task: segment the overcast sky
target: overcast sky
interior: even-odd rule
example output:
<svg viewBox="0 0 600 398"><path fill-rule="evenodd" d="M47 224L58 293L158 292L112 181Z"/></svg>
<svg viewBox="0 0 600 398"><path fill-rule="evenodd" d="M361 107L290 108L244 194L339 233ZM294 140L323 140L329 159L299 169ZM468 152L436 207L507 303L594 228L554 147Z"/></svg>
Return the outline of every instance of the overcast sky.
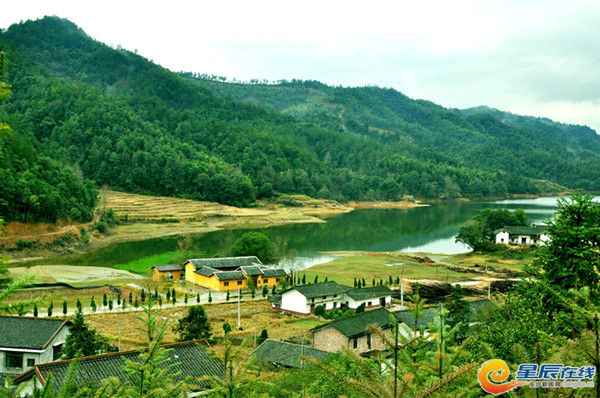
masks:
<svg viewBox="0 0 600 398"><path fill-rule="evenodd" d="M485 105L520 114L548 117L557 121L587 125L600 132L600 0L587 0L407 1L321 1L260 0L178 1L114 1L18 0L5 4L0 13L0 29L25 20L54 15L71 20L96 40L133 51L171 70L213 74L241 80L260 79L315 79L330 85L356 86L375 85L394 88L413 98L427 99L446 107L462 108Z"/></svg>

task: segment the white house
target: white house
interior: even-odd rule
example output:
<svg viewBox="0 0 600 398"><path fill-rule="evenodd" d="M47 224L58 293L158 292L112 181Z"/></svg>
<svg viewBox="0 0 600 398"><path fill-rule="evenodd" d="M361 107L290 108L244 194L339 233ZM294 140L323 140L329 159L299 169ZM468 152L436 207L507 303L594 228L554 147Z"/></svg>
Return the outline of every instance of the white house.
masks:
<svg viewBox="0 0 600 398"><path fill-rule="evenodd" d="M64 319L10 316L0 316L0 375L18 375L38 364L50 362L60 359L62 347L69 333L68 328L70 321Z"/></svg>
<svg viewBox="0 0 600 398"><path fill-rule="evenodd" d="M383 306L388 306L391 302L391 297L393 293L387 286L378 286L370 288L352 288L348 286L340 285L335 282L325 282L321 283L298 286L293 287L283 292L280 299L273 302L273 307L285 311L297 314L306 315L312 313L317 306L323 305L327 311L337 308L345 307L355 309L364 303L365 307L372 308Z"/></svg>
<svg viewBox="0 0 600 398"><path fill-rule="evenodd" d="M543 245L550 240L550 236L548 234L548 227L544 225L542 226L533 226L529 227L513 226L506 226L493 232L496 237L495 243L499 244L506 244L529 245L533 244L538 245Z"/></svg>

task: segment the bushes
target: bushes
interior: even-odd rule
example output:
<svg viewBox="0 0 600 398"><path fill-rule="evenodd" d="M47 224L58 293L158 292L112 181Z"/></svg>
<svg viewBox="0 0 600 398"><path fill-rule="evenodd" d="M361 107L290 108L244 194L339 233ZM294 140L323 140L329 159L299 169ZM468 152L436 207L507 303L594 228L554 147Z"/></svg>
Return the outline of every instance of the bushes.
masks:
<svg viewBox="0 0 600 398"><path fill-rule="evenodd" d="M35 242L30 240L25 240L21 239L16 242L16 245L18 249L30 248L34 246Z"/></svg>

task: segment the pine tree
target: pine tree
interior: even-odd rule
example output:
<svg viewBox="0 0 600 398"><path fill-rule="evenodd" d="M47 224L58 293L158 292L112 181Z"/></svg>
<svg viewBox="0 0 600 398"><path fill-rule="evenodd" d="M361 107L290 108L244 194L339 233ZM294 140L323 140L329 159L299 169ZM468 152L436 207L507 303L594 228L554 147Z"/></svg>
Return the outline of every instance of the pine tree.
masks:
<svg viewBox="0 0 600 398"><path fill-rule="evenodd" d="M267 296L268 294L268 287L267 285L263 285L262 292L261 291L263 298Z"/></svg>
<svg viewBox="0 0 600 398"><path fill-rule="evenodd" d="M76 303L76 307L79 312L83 312L82 309L82 305L79 299L77 299Z"/></svg>
<svg viewBox="0 0 600 398"><path fill-rule="evenodd" d="M49 305L47 313L48 317L51 317L53 312L53 301L51 301L50 305Z"/></svg>
<svg viewBox="0 0 600 398"><path fill-rule="evenodd" d="M63 302L63 315L66 315L67 313L67 302L65 299Z"/></svg>
<svg viewBox="0 0 600 398"><path fill-rule="evenodd" d="M155 288L154 295L154 299L157 300L158 300L159 296L159 294L157 288Z"/></svg>
<svg viewBox="0 0 600 398"><path fill-rule="evenodd" d="M108 305L109 311L112 311L113 307L113 301L111 298L108 302Z"/></svg>
<svg viewBox="0 0 600 398"><path fill-rule="evenodd" d="M210 291L209 293L208 302L211 303L212 303L212 296Z"/></svg>
<svg viewBox="0 0 600 398"><path fill-rule="evenodd" d="M277 291L277 286L275 285L273 285L272 290L272 295L275 295Z"/></svg>
<svg viewBox="0 0 600 398"><path fill-rule="evenodd" d="M202 306L191 306L188 311L188 315L178 320L178 325L173 328L173 332L178 333L180 337L179 337L178 341L186 341L198 339L210 339L211 335L210 325L207 314Z"/></svg>
<svg viewBox="0 0 600 398"><path fill-rule="evenodd" d="M134 302L134 307L137 308L139 307L138 295L137 297L136 295Z"/></svg>
<svg viewBox="0 0 600 398"><path fill-rule="evenodd" d="M306 276L307 275L303 274L302 281L302 285L306 285Z"/></svg>
<svg viewBox="0 0 600 398"><path fill-rule="evenodd" d="M133 296L131 290L129 293L129 304L131 305L133 302Z"/></svg>
<svg viewBox="0 0 600 398"><path fill-rule="evenodd" d="M167 289L166 298L167 301L170 301L171 299L171 293L170 289Z"/></svg>
<svg viewBox="0 0 600 398"><path fill-rule="evenodd" d="M33 315L34 317L38 317L38 310L37 303L34 303L33 310Z"/></svg>
<svg viewBox="0 0 600 398"><path fill-rule="evenodd" d="M145 303L146 297L145 291L143 288L141 291L141 296L140 298L142 303Z"/></svg>
<svg viewBox="0 0 600 398"><path fill-rule="evenodd" d="M176 292L174 288L173 288L171 293L171 297L173 301L174 304L176 301Z"/></svg>
<svg viewBox="0 0 600 398"><path fill-rule="evenodd" d="M257 345L259 345L263 343L263 342L269 338L268 333L266 329L262 329L260 336L257 342Z"/></svg>
<svg viewBox="0 0 600 398"><path fill-rule="evenodd" d="M94 296L92 296L90 305L91 307L93 312L96 312L97 306L94 299Z"/></svg>
<svg viewBox="0 0 600 398"><path fill-rule="evenodd" d="M252 287L251 292L251 298L254 299L256 294L254 287L253 289Z"/></svg>
<svg viewBox="0 0 600 398"><path fill-rule="evenodd" d="M121 306L121 300L122 302L121 296L122 295L118 294L117 303L118 306Z"/></svg>
<svg viewBox="0 0 600 398"><path fill-rule="evenodd" d="M108 299L106 293L104 293L103 296L103 307L107 307L108 301Z"/></svg>
<svg viewBox="0 0 600 398"><path fill-rule="evenodd" d="M226 293L226 301L229 302L230 298L230 293L229 289Z"/></svg>
<svg viewBox="0 0 600 398"><path fill-rule="evenodd" d="M318 282L318 275L315 275L314 282L314 284L317 284Z"/></svg>
<svg viewBox="0 0 600 398"><path fill-rule="evenodd" d="M79 356L88 356L95 355L105 350L109 346L107 338L101 336L94 330L90 330L88 326L85 322L83 314L77 310L73 323L69 329L69 334L66 339L62 352L64 359L70 359Z"/></svg>
<svg viewBox="0 0 600 398"><path fill-rule="evenodd" d="M201 294L197 293L196 298L197 304L200 304L200 295Z"/></svg>

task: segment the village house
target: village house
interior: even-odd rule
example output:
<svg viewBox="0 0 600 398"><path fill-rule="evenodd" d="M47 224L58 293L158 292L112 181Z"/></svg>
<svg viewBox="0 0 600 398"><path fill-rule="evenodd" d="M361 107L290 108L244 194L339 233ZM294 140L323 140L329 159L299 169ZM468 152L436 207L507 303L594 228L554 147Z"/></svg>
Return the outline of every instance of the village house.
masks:
<svg viewBox="0 0 600 398"><path fill-rule="evenodd" d="M389 329L391 322L390 317L391 313L386 308L379 308L377 309L363 312L353 316L335 320L326 324L311 329L312 337L312 344L313 348L330 352L336 352L346 348L355 350L359 354L367 353L374 350L379 351L385 350L385 344L381 338L370 329L370 324L383 331Z"/></svg>
<svg viewBox="0 0 600 398"><path fill-rule="evenodd" d="M309 358L321 361L327 358L331 353L326 351L320 350L313 348L309 345L304 345L281 341L267 339L249 355L260 360L271 364L276 367L301 368L305 363L301 357Z"/></svg>
<svg viewBox="0 0 600 398"><path fill-rule="evenodd" d="M157 265L152 267L153 273L153 280L157 282L163 280L181 280L181 275L182 267L177 264L169 264L167 265Z"/></svg>
<svg viewBox="0 0 600 398"><path fill-rule="evenodd" d="M251 283L257 289L262 289L264 285L268 288L278 285L286 277L286 272L282 269L263 265L259 259L255 256L248 256L244 257L211 258L203 259L191 259L184 262L185 276L186 281L217 291L222 291L242 289L246 289L250 287L247 283Z"/></svg>
<svg viewBox="0 0 600 398"><path fill-rule="evenodd" d="M367 308L374 308L390 305L393 292L386 286L378 286L370 288L354 288L331 281L314 284L295 286L283 292L273 300L273 308L292 313L302 315L308 315L313 312L316 307L320 305L324 306L326 311L338 308L348 308L357 309L362 303Z"/></svg>
<svg viewBox="0 0 600 398"><path fill-rule="evenodd" d="M533 244L538 245L545 245L550 239L547 226L532 226L528 227L516 226L506 226L495 231L494 233L496 237L495 242L498 244L504 244L529 245Z"/></svg>
<svg viewBox="0 0 600 398"><path fill-rule="evenodd" d="M320 326L311 329L313 348L331 352L336 352L345 348L354 350L360 355L370 355L382 352L386 350L385 344L381 337L372 331L371 325L383 332L389 330L394 322L399 323L399 332L408 339L414 335L415 317L408 311L389 312L386 308L379 308L374 310L363 312L350 317L341 318ZM437 312L433 309L427 309L417 321L417 333L427 334L429 326L435 319Z"/></svg>
<svg viewBox="0 0 600 398"><path fill-rule="evenodd" d="M56 360L60 358L63 345L69 332L67 327L72 323L66 319L7 316L0 316L0 375L17 375L37 365Z"/></svg>
<svg viewBox="0 0 600 398"><path fill-rule="evenodd" d="M186 377L190 377L189 383L193 392L188 396L197 396L199 392L210 389L210 382L198 379L207 376L214 376L222 379L224 375L224 365L212 355L206 352L212 348L204 341L189 341L161 346L169 349L166 361L160 364L170 374L178 374L175 378L176 382ZM125 360L136 362L140 360L140 351L133 350L79 358L74 379L76 385L80 386L89 385L94 387L101 386L103 380L114 377L121 383L131 380L130 376L123 370L126 364ZM73 360L64 360L42 364L37 364L14 379L14 383L19 386L24 384L21 396L26 396L31 393L35 387L42 388L46 383L50 374L53 376L55 393L59 391L68 375L69 367Z"/></svg>

